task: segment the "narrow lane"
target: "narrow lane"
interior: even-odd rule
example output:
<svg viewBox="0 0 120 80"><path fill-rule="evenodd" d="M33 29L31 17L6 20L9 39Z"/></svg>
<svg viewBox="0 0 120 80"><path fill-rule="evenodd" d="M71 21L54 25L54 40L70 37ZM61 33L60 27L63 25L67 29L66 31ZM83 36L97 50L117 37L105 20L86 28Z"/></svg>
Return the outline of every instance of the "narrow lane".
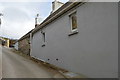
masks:
<svg viewBox="0 0 120 80"><path fill-rule="evenodd" d="M5 78L54 78L57 74L58 76L58 77L62 78L62 75L61 75L55 71L51 69L49 69L43 66L42 64L40 65L37 64L31 60L27 59L12 52L8 49L6 48L2 48L2 77Z"/></svg>

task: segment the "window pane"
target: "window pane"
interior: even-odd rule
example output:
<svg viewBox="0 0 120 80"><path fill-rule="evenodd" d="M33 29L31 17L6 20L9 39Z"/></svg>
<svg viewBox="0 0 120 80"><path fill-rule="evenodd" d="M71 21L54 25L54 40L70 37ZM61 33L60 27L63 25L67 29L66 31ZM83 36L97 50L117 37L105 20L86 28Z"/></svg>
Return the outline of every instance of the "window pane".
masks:
<svg viewBox="0 0 120 80"><path fill-rule="evenodd" d="M77 17L74 15L72 15L72 30L76 29L77 27Z"/></svg>
<svg viewBox="0 0 120 80"><path fill-rule="evenodd" d="M43 33L44 39L44 43L45 41L45 33Z"/></svg>

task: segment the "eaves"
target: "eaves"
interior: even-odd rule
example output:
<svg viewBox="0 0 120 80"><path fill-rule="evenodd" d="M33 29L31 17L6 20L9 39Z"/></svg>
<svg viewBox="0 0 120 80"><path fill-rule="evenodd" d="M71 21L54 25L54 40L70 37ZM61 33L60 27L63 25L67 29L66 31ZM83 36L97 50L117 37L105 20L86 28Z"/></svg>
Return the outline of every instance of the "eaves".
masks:
<svg viewBox="0 0 120 80"><path fill-rule="evenodd" d="M68 11L72 8L83 3L86 3L84 2L68 2L66 3L61 7L49 16L38 26L32 31L33 36L37 31L38 31L44 27L48 24L50 23L62 15Z"/></svg>

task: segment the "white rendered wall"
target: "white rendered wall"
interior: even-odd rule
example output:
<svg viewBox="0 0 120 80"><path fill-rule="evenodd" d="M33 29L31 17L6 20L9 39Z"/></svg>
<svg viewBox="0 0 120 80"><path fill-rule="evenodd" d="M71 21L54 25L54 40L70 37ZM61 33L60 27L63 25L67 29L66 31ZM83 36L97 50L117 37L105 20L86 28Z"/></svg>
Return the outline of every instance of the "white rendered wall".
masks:
<svg viewBox="0 0 120 80"><path fill-rule="evenodd" d="M118 3L96 3L92 2L94 3L87 3L75 9L77 12L78 25L78 29L79 33L71 36L68 36L71 30L70 28L69 15L68 15L72 10L58 18L58 19L48 25L44 29L44 30L46 34L46 46L42 47L42 36L40 31L36 33L33 35L32 44L32 51L31 56L45 61L55 65L59 67L63 68L76 73L82 74L88 77L95 78L116 78L118 74Z"/></svg>

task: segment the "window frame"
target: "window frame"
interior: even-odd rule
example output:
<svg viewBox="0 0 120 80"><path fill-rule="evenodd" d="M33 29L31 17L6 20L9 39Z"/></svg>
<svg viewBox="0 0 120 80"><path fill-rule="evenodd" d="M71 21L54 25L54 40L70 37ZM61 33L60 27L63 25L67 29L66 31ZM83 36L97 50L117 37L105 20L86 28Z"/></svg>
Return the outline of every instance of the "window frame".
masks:
<svg viewBox="0 0 120 80"><path fill-rule="evenodd" d="M76 22L77 20L77 10L74 10L68 14L69 18L70 27L71 31L70 29L70 34L67 36L70 36L74 34L77 34L78 32L78 23L77 21L77 25L76 29L73 29L72 21L72 17L71 16L75 15L76 17Z"/></svg>
<svg viewBox="0 0 120 80"><path fill-rule="evenodd" d="M46 43L46 36L45 31L41 30L42 38L42 47L44 47Z"/></svg>

